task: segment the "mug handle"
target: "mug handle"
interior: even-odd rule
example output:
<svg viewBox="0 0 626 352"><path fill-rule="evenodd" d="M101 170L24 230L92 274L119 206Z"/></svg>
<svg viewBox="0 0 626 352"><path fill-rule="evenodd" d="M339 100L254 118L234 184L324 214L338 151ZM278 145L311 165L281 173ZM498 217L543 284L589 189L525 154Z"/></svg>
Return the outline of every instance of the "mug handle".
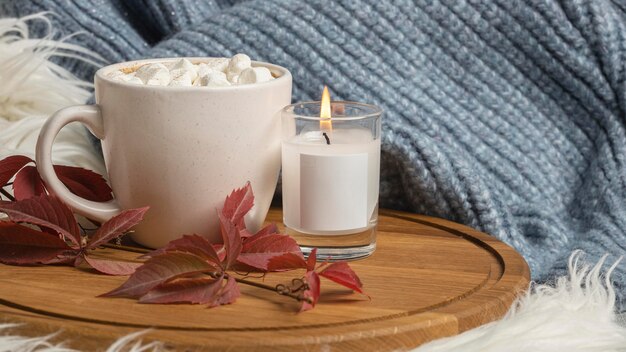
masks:
<svg viewBox="0 0 626 352"><path fill-rule="evenodd" d="M91 219L103 222L118 214L122 210L115 200L104 202L97 202L88 200L78 196L69 191L67 187L59 180L53 167L51 155L53 143L57 135L64 126L72 122L77 121L85 124L94 135L101 140L104 136L103 120L100 109L98 105L79 105L65 108L58 111L48 118L42 127L36 145L36 166L38 171L50 192L54 194L76 212Z"/></svg>

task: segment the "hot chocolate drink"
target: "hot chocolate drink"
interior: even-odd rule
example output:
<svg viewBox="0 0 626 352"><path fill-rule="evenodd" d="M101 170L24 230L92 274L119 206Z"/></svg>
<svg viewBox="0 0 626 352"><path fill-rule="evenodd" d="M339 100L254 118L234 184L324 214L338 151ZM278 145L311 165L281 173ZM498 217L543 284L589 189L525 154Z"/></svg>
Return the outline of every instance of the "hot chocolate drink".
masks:
<svg viewBox="0 0 626 352"><path fill-rule="evenodd" d="M130 68L126 68L111 72L108 77L115 80L135 84L161 86L181 86L218 87L266 82L274 79L269 69L265 67L253 67L250 58L244 54L237 54L230 58L212 58L196 62L183 58L175 62L152 63Z"/></svg>

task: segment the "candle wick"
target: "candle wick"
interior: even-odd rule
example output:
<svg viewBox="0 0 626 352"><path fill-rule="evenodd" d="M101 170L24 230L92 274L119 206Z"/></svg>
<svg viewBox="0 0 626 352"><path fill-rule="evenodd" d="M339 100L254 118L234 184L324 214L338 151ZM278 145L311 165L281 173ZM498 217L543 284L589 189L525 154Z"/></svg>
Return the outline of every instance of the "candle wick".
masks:
<svg viewBox="0 0 626 352"><path fill-rule="evenodd" d="M325 137L327 145L330 145L331 143L329 137L325 131L323 134L324 138Z"/></svg>

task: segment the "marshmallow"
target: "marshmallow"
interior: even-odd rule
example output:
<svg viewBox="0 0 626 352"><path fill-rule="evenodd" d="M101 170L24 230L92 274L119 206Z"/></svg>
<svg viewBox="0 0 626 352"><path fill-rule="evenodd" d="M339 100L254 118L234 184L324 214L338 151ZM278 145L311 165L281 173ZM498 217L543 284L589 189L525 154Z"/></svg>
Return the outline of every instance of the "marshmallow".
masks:
<svg viewBox="0 0 626 352"><path fill-rule="evenodd" d="M229 65L230 60L227 58L209 58L204 61L204 64L213 69L224 72L226 71Z"/></svg>
<svg viewBox="0 0 626 352"><path fill-rule="evenodd" d="M167 86L192 86L193 79L197 74L195 73L195 69L189 70L182 68L178 69L174 69L170 71L171 80Z"/></svg>
<svg viewBox="0 0 626 352"><path fill-rule="evenodd" d="M206 74L200 77L197 81L199 86L207 86L211 87L226 86L230 86L231 84L227 79L225 74L223 72L215 70L211 70Z"/></svg>
<svg viewBox="0 0 626 352"><path fill-rule="evenodd" d="M249 84L256 83L265 82L269 81L273 79L270 70L265 67L255 67L251 68L248 68L241 72L238 78L237 84Z"/></svg>
<svg viewBox="0 0 626 352"><path fill-rule="evenodd" d="M134 76L136 75L125 75L127 76L123 78L122 81L129 83L142 85L144 84L142 80L136 77Z"/></svg>
<svg viewBox="0 0 626 352"><path fill-rule="evenodd" d="M238 84L239 76L240 75L232 72L229 72L225 75L227 76L227 80L232 84Z"/></svg>
<svg viewBox="0 0 626 352"><path fill-rule="evenodd" d="M194 64L185 58L164 63L158 63L146 64L138 68L135 72L127 73L123 71L115 71L108 74L108 78L118 81L144 85L151 85L179 87L198 86L211 86L215 87L242 84L250 84L264 82L274 79L269 70L263 67L251 67L251 59L246 54L236 54L231 59L225 58L205 58L202 63Z"/></svg>
<svg viewBox="0 0 626 352"><path fill-rule="evenodd" d="M244 70L247 68L251 67L251 61L250 57L244 54L235 54L230 60L227 70L231 73L235 74L239 74Z"/></svg>
<svg viewBox="0 0 626 352"><path fill-rule="evenodd" d="M166 66L160 63L156 63L152 64L147 64L140 67L136 72L135 76L143 81L147 85L157 85L164 86L168 85L171 79L169 71Z"/></svg>
<svg viewBox="0 0 626 352"><path fill-rule="evenodd" d="M176 71L182 70L186 71L191 78L191 81L193 81L197 78L198 72L198 66L195 65L188 60L184 58L179 60L174 63L169 67L168 68L170 72L170 74L173 74L175 70Z"/></svg>
<svg viewBox="0 0 626 352"><path fill-rule="evenodd" d="M114 80L124 82L143 85L144 83L139 78L135 77L135 73L133 72L126 74L121 71L118 70L113 72L108 75L108 77Z"/></svg>
<svg viewBox="0 0 626 352"><path fill-rule="evenodd" d="M209 72L214 70L215 69L205 63L201 63L197 65L197 70L198 78L202 76L204 76L208 74ZM222 70L217 70L220 71Z"/></svg>

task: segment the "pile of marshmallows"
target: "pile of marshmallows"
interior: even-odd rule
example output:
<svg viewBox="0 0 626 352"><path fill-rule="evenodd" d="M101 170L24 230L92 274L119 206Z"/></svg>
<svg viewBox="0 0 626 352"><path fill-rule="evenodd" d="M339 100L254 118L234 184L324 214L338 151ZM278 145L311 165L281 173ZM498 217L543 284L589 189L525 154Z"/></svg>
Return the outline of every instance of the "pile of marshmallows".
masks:
<svg viewBox="0 0 626 352"><path fill-rule="evenodd" d="M215 58L205 59L202 63L194 64L185 58L174 62L145 64L129 74L119 70L111 73L109 78L119 81L144 85L169 86L195 86L218 87L265 82L274 79L269 69L262 67L251 67L251 58L244 54L237 54L230 58Z"/></svg>

